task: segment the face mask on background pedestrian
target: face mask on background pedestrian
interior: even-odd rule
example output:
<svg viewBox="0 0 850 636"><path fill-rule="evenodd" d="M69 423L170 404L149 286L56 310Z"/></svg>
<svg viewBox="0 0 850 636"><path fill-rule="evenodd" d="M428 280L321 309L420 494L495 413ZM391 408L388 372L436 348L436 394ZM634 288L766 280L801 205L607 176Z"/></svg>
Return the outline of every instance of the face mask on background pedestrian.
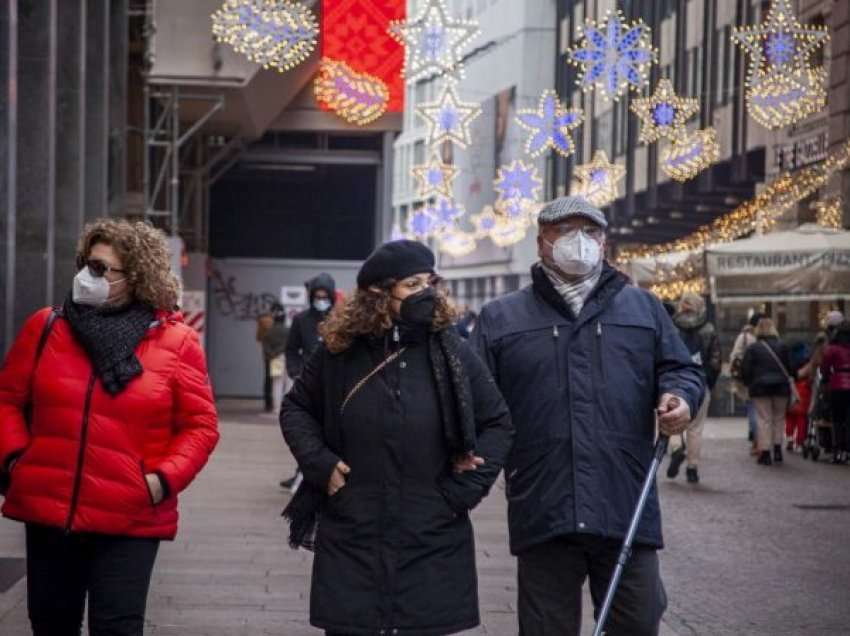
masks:
<svg viewBox="0 0 850 636"><path fill-rule="evenodd" d="M87 265L81 269L75 277L73 282L72 295L73 302L83 305L88 305L97 307L106 304L109 299L111 286L116 285L127 279L123 278L109 283L103 274L97 276L92 273L91 268Z"/></svg>
<svg viewBox="0 0 850 636"><path fill-rule="evenodd" d="M601 260L601 247L599 242L587 234L584 229L576 229L559 238L553 243L545 242L552 247L552 258L555 264L563 273L573 276L581 276L592 272L599 264Z"/></svg>
<svg viewBox="0 0 850 636"><path fill-rule="evenodd" d="M433 287L429 287L408 296L401 301L400 310L400 317L403 322L415 325L429 325L432 323L436 305L436 293Z"/></svg>
<svg viewBox="0 0 850 636"><path fill-rule="evenodd" d="M331 307L331 301L326 298L318 298L313 301L313 307L318 311L322 313L327 312Z"/></svg>

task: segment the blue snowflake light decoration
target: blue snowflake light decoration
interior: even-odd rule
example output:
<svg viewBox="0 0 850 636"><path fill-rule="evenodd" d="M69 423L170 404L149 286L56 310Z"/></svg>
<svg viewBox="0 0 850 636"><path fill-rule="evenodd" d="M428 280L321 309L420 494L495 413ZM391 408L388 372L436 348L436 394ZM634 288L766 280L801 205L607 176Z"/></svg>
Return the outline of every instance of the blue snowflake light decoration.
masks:
<svg viewBox="0 0 850 636"><path fill-rule="evenodd" d="M426 210L433 220L433 226L432 231L435 233L445 232L456 226L457 222L464 216L465 210L463 206L448 198L439 197L433 205L428 207Z"/></svg>
<svg viewBox="0 0 850 636"><path fill-rule="evenodd" d="M218 42L225 42L254 62L266 68L272 67L283 72L304 61L315 48L319 31L316 19L312 12L302 4L288 0L226 0L219 10L212 14L212 31Z"/></svg>
<svg viewBox="0 0 850 636"><path fill-rule="evenodd" d="M647 80L649 67L657 60L657 51L652 46L651 29L640 20L628 24L620 11L609 11L602 22L598 24L590 19L578 33L583 39L579 46L569 51L570 62L581 69L578 83L585 91L595 87L602 93L603 99L617 100L630 89L640 90Z"/></svg>
<svg viewBox="0 0 850 636"><path fill-rule="evenodd" d="M407 224L408 234L413 238L417 240L425 240L431 236L435 229L435 223L434 218L430 210L426 208L420 208L410 213Z"/></svg>
<svg viewBox="0 0 850 636"><path fill-rule="evenodd" d="M519 200L536 201L542 186L542 182L538 175L536 167L519 160L515 160L510 165L499 167L494 189L499 193L499 201L514 201Z"/></svg>
<svg viewBox="0 0 850 636"><path fill-rule="evenodd" d="M583 112L579 109L564 110L555 90L545 90L541 96L537 110L520 110L515 119L520 126L532 133L527 142L525 152L533 157L537 157L551 148L565 158L571 155L574 151L574 145L570 137L570 131L580 125L583 120Z"/></svg>
<svg viewBox="0 0 850 636"><path fill-rule="evenodd" d="M800 121L824 108L826 99L826 73L824 68L812 66L810 57L814 50L829 41L827 27L801 24L794 12L790 0L773 0L763 24L734 28L732 39L751 57L748 68L746 97L750 116L760 124L770 129L777 129Z"/></svg>

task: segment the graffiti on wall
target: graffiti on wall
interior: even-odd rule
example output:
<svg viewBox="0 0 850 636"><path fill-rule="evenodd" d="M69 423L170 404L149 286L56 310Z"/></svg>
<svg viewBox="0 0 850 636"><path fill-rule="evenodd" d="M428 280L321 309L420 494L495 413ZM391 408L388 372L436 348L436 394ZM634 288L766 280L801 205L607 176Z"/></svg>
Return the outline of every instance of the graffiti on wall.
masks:
<svg viewBox="0 0 850 636"><path fill-rule="evenodd" d="M240 293L237 288L237 281L236 276L225 276L218 270L214 269L211 274L213 303L214 308L220 315L242 321L255 321L261 314L268 313L274 303L280 302L278 297L274 293L266 292L256 293L250 292Z"/></svg>

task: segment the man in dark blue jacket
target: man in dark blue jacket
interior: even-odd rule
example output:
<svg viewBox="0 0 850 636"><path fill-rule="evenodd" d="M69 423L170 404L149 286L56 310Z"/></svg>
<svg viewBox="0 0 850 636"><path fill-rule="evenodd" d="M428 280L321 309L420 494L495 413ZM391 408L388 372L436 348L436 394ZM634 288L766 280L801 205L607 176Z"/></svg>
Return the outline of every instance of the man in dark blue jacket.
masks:
<svg viewBox="0 0 850 636"><path fill-rule="evenodd" d="M538 243L540 262L532 267L533 285L489 303L480 314L474 338L509 405L517 434L511 458L505 468L511 550L518 558L519 633L523 636L579 635L581 621L581 587L588 576L594 605L599 609L653 453L657 413L660 430L669 435L681 433L696 412L704 394L704 381L661 302L603 262L606 221L603 213L582 198L566 196L547 205L540 214ZM608 634L636 636L657 635L666 600L655 551L663 546L657 491L653 488L609 619Z"/></svg>

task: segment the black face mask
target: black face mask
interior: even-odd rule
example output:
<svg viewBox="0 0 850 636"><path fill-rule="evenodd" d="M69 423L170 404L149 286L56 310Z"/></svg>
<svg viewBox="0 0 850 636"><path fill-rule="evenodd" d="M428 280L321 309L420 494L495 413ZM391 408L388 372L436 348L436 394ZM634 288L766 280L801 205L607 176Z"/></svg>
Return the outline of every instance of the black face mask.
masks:
<svg viewBox="0 0 850 636"><path fill-rule="evenodd" d="M428 287L417 293L410 295L401 301L400 317L403 322L413 325L417 325L428 326L432 324L436 303L436 292L432 287Z"/></svg>

